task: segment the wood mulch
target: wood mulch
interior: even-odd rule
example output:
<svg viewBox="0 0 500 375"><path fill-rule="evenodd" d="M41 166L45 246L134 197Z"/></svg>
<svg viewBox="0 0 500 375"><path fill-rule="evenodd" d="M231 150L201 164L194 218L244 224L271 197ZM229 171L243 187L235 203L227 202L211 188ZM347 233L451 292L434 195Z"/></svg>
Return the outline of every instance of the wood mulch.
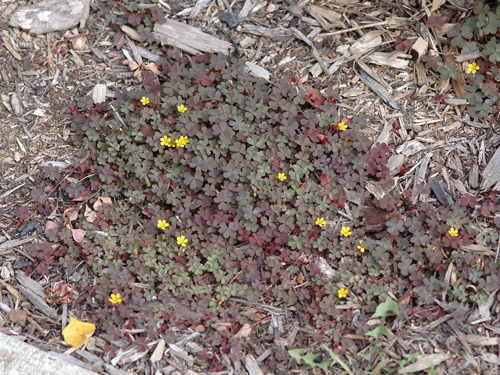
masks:
<svg viewBox="0 0 500 375"><path fill-rule="evenodd" d="M410 188L422 181L430 182L435 196L414 196L415 200L439 201L445 205L467 193L474 195L494 186L500 176L484 174L485 168L491 171L498 162L493 156L500 142L499 129L489 119L478 121L470 118L459 95L461 82L442 81L438 72L429 69L418 59L430 49L455 59L454 51L448 48L446 37L427 28L426 23L432 4L422 7L412 0L397 3L384 0L360 3L355 0L337 0L314 3L308 0L296 4L291 1L210 1L192 18L194 3L158 1L170 15L169 28L181 28L191 34L183 40L167 37L165 41L188 52L230 47L230 55L243 54L251 64L249 70L273 83L299 75L302 83L321 89L337 89L339 94L338 105L348 115L364 113L370 120L363 132L375 142L385 142L396 149L390 163L395 175L407 163L412 169L396 182L400 188ZM34 212L38 204L30 196L34 188L52 188L51 184L43 179L40 167L49 162L69 163L76 150L70 141L72 116L67 107L83 95L112 98L116 90L136 86L137 80L125 60L148 64L160 57L140 46L131 28L115 32L92 10L85 29L35 36L8 26L8 15L27 2L0 2L0 26L2 41L0 47L0 178L0 330L47 351L64 352L69 348L60 335L68 320L68 310L78 309L76 301L83 300L87 286L93 283L92 271L85 267L69 270L54 269L49 276L26 281L25 271L34 261L25 250L28 245L42 240L46 220L39 214L22 226L13 228L18 221L15 209L22 205ZM456 323L442 301L436 301L447 314L438 320L429 322L424 316L416 315L405 321L395 321L393 329L405 330L406 334L378 344L388 363L416 351L422 353L411 371L427 371L432 361L435 374L497 374L499 365L500 305L494 293L489 305L465 325ZM249 339L251 350L239 363L221 355L227 369L219 374L241 373L306 374L308 366L297 366L286 351L295 348L311 348L311 353L323 352L317 341L318 329L290 318L292 310L241 300L245 314L254 321ZM72 355L73 361L85 367L111 374L125 374L120 368L139 374L193 374L208 363L194 354L203 349L196 341L201 332L170 329L168 333L169 341L160 340L152 343L150 352L142 354L124 342L112 342L120 348L118 358L102 362L104 345L112 341L106 334L97 335ZM322 334L353 355L366 353L367 337L343 332L357 329L370 318L361 315L358 305L338 306L352 317L349 322L334 325ZM452 25L462 16L470 17L471 1L457 0L443 4L437 12ZM75 293L75 301L59 304L45 298L48 289L57 290L61 284L68 284ZM54 211L50 218L59 221L68 205L56 193L48 200ZM418 42L417 47L407 52L394 51L394 43L397 36ZM232 29L218 19L222 11L238 14L240 23ZM168 35L168 27L156 25L155 33ZM444 93L449 95L441 104L434 96ZM468 61L458 63L465 75ZM204 39L200 31L220 40Z"/></svg>

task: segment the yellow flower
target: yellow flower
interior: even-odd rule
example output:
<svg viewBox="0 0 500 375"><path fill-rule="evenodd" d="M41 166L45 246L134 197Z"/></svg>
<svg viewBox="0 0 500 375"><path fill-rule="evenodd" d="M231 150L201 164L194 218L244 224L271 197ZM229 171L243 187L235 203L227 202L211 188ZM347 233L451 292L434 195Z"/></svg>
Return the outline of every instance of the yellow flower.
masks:
<svg viewBox="0 0 500 375"><path fill-rule="evenodd" d="M181 237L177 237L177 241L178 245L185 247L188 242L188 239L185 238L185 236L179 236Z"/></svg>
<svg viewBox="0 0 500 375"><path fill-rule="evenodd" d="M167 137L168 136L163 136L161 139L161 145L169 147L175 147L175 144L170 142L172 141L171 138Z"/></svg>
<svg viewBox="0 0 500 375"><path fill-rule="evenodd" d="M146 105L150 103L148 102L150 102L148 97L142 97L141 100L140 100L143 105Z"/></svg>
<svg viewBox="0 0 500 375"><path fill-rule="evenodd" d="M468 71L473 74L474 74L479 70L479 66L474 62L468 65Z"/></svg>
<svg viewBox="0 0 500 375"><path fill-rule="evenodd" d="M165 230L169 225L170 224L165 221L167 220L158 220L157 227L163 230Z"/></svg>
<svg viewBox="0 0 500 375"><path fill-rule="evenodd" d="M109 298L109 301L114 304L118 304L118 303L122 302L121 295L119 293L115 294L112 293L111 296L111 298Z"/></svg>
<svg viewBox="0 0 500 375"><path fill-rule="evenodd" d="M279 173L278 175L278 179L281 181L283 181L287 178L285 174L286 173Z"/></svg>
<svg viewBox="0 0 500 375"><path fill-rule="evenodd" d="M338 126L341 131L344 131L348 128L347 123L346 125L344 121L341 121L338 125Z"/></svg>
<svg viewBox="0 0 500 375"><path fill-rule="evenodd" d="M318 218L315 223L320 227L321 227L325 224L327 223L325 222L324 218Z"/></svg>
<svg viewBox="0 0 500 375"><path fill-rule="evenodd" d="M341 288L338 290L338 294L339 298L345 298L347 296L348 292L348 290L343 288Z"/></svg>
<svg viewBox="0 0 500 375"><path fill-rule="evenodd" d="M352 234L351 230L350 232L350 227L346 227L342 226L341 231L341 235L346 236L346 237Z"/></svg>
<svg viewBox="0 0 500 375"><path fill-rule="evenodd" d="M179 105L181 106L177 106L177 110L181 113L184 113L187 109L188 108L183 105Z"/></svg>
<svg viewBox="0 0 500 375"><path fill-rule="evenodd" d="M182 136L177 140L175 140L175 145L178 147L185 147L186 144L189 143L188 137L186 136Z"/></svg>
<svg viewBox="0 0 500 375"><path fill-rule="evenodd" d="M363 253L364 251L365 253L365 248L362 244L363 241L361 240L359 241L360 245L356 247Z"/></svg>
<svg viewBox="0 0 500 375"><path fill-rule="evenodd" d="M458 236L458 230L453 228L450 228L448 232L449 233L451 237L455 237Z"/></svg>

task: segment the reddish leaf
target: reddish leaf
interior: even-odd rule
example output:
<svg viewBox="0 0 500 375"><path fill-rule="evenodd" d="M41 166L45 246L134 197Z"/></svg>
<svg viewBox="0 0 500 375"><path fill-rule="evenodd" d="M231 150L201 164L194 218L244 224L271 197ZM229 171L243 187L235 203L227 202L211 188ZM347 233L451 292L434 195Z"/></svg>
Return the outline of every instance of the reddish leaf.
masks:
<svg viewBox="0 0 500 375"><path fill-rule="evenodd" d="M44 233L47 234L49 230L55 230L59 228L59 226L54 222L49 220L49 221L46 222L45 230Z"/></svg>
<svg viewBox="0 0 500 375"><path fill-rule="evenodd" d="M323 144L330 143L326 137L327 136L325 136L321 134L317 134L317 136L321 141Z"/></svg>
<svg viewBox="0 0 500 375"><path fill-rule="evenodd" d="M321 182L320 183L321 186L325 186L326 185L330 182L331 178L331 177L323 173L321 173L320 178Z"/></svg>
<svg viewBox="0 0 500 375"><path fill-rule="evenodd" d="M324 98L320 91L310 86L308 86L304 85L303 87L305 91L304 99L310 104L314 107L318 107L324 104Z"/></svg>
<svg viewBox="0 0 500 375"><path fill-rule="evenodd" d="M87 232L81 229L71 229L73 238L78 244L82 243L85 235L86 233Z"/></svg>

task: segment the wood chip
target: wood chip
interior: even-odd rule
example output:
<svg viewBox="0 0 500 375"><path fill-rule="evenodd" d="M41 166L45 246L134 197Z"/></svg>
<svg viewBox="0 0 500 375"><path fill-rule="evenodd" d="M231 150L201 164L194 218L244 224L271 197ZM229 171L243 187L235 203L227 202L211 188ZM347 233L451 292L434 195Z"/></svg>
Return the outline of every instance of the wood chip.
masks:
<svg viewBox="0 0 500 375"><path fill-rule="evenodd" d="M413 155L425 149L425 146L420 142L416 140L410 140L397 147L396 152L404 155L408 157Z"/></svg>
<svg viewBox="0 0 500 375"><path fill-rule="evenodd" d="M369 75L365 71L360 72L360 77L363 83L367 86L373 91L394 109L396 109L402 112L403 111L399 104L396 103L385 87L384 87Z"/></svg>
<svg viewBox="0 0 500 375"><path fill-rule="evenodd" d="M260 368L257 361L256 360L252 355L246 355L245 358L245 367L250 375L264 375L264 374Z"/></svg>
<svg viewBox="0 0 500 375"><path fill-rule="evenodd" d="M404 163L405 161L405 156L401 154L396 154L398 155L393 155L389 158L388 162L388 166L389 170L391 176L393 176L398 173L399 173L400 169Z"/></svg>
<svg viewBox="0 0 500 375"><path fill-rule="evenodd" d="M169 45L176 47L191 54L204 53L202 52L221 53L227 56L232 48L232 44L212 36L203 32L198 28L192 27L183 23L167 19L165 24L155 23L153 34Z"/></svg>
<svg viewBox="0 0 500 375"><path fill-rule="evenodd" d="M74 50L70 49L70 52L73 58L73 60L78 69L81 69L85 67L85 64Z"/></svg>
<svg viewBox="0 0 500 375"><path fill-rule="evenodd" d="M273 29L265 27L252 25L253 24L245 24L241 26L243 32L248 33L255 35L273 38L273 39L282 40L288 38L292 34L291 30L285 29Z"/></svg>
<svg viewBox="0 0 500 375"><path fill-rule="evenodd" d="M487 165L482 174L483 176L483 180L481 186L481 190L484 191L488 189L495 184L494 190L500 190L500 148L499 146Z"/></svg>
<svg viewBox="0 0 500 375"><path fill-rule="evenodd" d="M310 40L303 34L298 30L297 29L292 27L291 29L293 34L295 36L303 41L311 47L313 54L327 76L327 77L331 76L331 74L328 69L328 68L319 54L319 53L316 48Z"/></svg>
<svg viewBox="0 0 500 375"><path fill-rule="evenodd" d="M466 334L465 337L468 344L475 346L487 346L498 345L499 343L499 338L497 337L487 337L474 334Z"/></svg>
<svg viewBox="0 0 500 375"><path fill-rule="evenodd" d="M47 305L45 301L46 297L44 289L39 283L26 276L23 271L19 270L16 273L16 278L19 283L18 288L23 295L28 298L28 299L35 307L38 310L48 317L55 319L57 318L57 314L55 310Z"/></svg>
<svg viewBox="0 0 500 375"><path fill-rule="evenodd" d="M438 353L436 354L432 354L424 356L420 358L414 363L410 365L406 366L402 369L398 370L397 374L402 375L406 373L412 373L425 370L429 368L433 365L435 366L439 364L444 361L448 360L451 356L450 354L442 353Z"/></svg>
<svg viewBox="0 0 500 375"><path fill-rule="evenodd" d="M252 11L255 6L258 2L258 0L246 0L241 10L238 15L239 18L246 18Z"/></svg>
<svg viewBox="0 0 500 375"><path fill-rule="evenodd" d="M362 54L367 52L375 48L380 46L382 43L382 31L375 31L366 34L355 42L349 49L352 55Z"/></svg>
<svg viewBox="0 0 500 375"><path fill-rule="evenodd" d="M453 204L451 199L447 193L446 193L441 185L435 178L431 178L429 182L432 190L436 196L439 202L449 208L451 208L452 204Z"/></svg>
<svg viewBox="0 0 500 375"><path fill-rule="evenodd" d="M22 116L24 113L24 111L21 99L19 97L16 93L13 93L11 97L11 105L14 112L17 116Z"/></svg>
<svg viewBox="0 0 500 375"><path fill-rule="evenodd" d="M4 36L3 39L2 37L4 45L11 54L18 60L22 60L22 58L20 54L13 48L9 41L8 37Z"/></svg>
<svg viewBox="0 0 500 375"><path fill-rule="evenodd" d="M333 24L336 24L340 22L342 18L342 15L333 10L328 9L323 7L311 4L307 7L309 8L320 15L327 20Z"/></svg>
<svg viewBox="0 0 500 375"><path fill-rule="evenodd" d="M378 65L391 67L392 68L406 70L409 66L409 61L404 59L396 58L390 53L379 52L375 52L368 56L368 60L372 63Z"/></svg>

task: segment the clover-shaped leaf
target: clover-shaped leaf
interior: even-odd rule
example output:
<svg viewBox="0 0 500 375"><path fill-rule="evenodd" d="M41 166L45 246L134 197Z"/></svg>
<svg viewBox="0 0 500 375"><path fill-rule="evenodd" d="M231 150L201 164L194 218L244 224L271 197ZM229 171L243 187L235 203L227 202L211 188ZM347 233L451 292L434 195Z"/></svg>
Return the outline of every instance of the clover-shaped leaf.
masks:
<svg viewBox="0 0 500 375"><path fill-rule="evenodd" d="M451 78L455 79L459 76L460 72L458 69L458 65L455 63L445 62L445 66L440 66L439 71L441 74L441 78L446 81L447 80Z"/></svg>
<svg viewBox="0 0 500 375"><path fill-rule="evenodd" d="M395 217L386 223L387 227L387 231L391 234L396 235L403 232L404 230L404 222L396 217Z"/></svg>

